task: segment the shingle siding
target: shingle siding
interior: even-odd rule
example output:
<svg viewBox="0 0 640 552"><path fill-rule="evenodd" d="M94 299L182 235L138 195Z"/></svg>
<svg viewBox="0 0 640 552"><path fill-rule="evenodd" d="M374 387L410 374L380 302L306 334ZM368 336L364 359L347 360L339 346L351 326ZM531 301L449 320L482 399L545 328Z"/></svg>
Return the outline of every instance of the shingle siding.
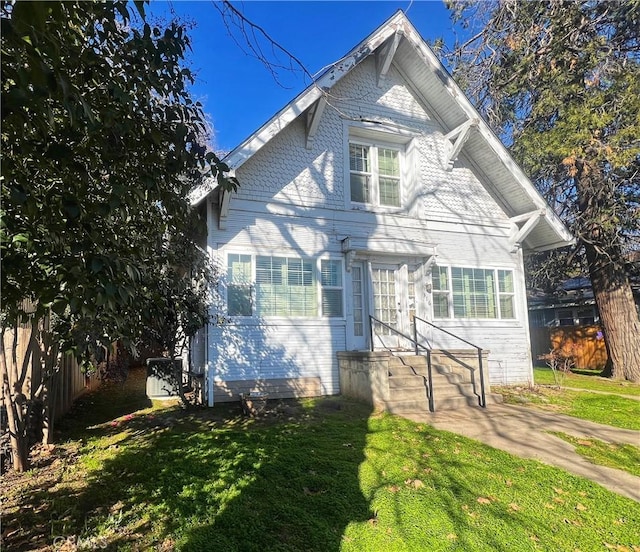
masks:
<svg viewBox="0 0 640 552"><path fill-rule="evenodd" d="M375 62L371 58L361 63L331 89L327 104L310 148L306 147L304 115L280 132L238 169L239 191L233 197L225 231L218 228L216 207L211 205L209 247L224 265L227 252L305 256L341 256L341 240L350 235L400 238L437 244L438 264L514 269L518 294L517 320L481 322L444 321L443 325L490 351L490 378L493 383L529 381L531 370L521 257L510 250L508 218L463 160L457 162L452 170L445 170L446 143L438 125L393 66L379 88L376 84ZM339 393L336 353L347 347L345 320L318 320L288 321L246 319L209 330L208 362L217 380L259 379L320 376L324 393ZM360 119L375 120L410 129L411 189L407 190L409 207L400 213L352 211L345 196L346 129ZM430 309L431 297L427 292L425 302Z"/></svg>

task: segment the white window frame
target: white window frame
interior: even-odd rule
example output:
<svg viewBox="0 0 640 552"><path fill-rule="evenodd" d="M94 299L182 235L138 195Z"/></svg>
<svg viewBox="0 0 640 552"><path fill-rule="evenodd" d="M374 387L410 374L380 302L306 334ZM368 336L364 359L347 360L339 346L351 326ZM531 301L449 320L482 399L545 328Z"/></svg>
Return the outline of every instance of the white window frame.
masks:
<svg viewBox="0 0 640 552"><path fill-rule="evenodd" d="M325 258L319 258L318 263L320 272L319 273L318 285L320 296L320 316L323 318L328 318L343 319L345 316L345 308L344 281L345 277L344 272L344 265L341 259ZM341 314L337 315L325 315L323 305L324 307L323 295L324 291L340 291L340 300ZM322 277L322 267L323 263L339 263L339 276L340 280L339 285L323 284Z"/></svg>
<svg viewBox="0 0 640 552"><path fill-rule="evenodd" d="M345 187L348 187L348 196L352 208L368 208L377 207L392 210L397 210L402 209L405 204L406 175L404 169L406 148L404 145L390 142L368 140L357 136L350 136L348 141L346 165L348 177L345 182ZM398 195L399 205L394 205L382 204L380 201L380 188L379 157L378 153L379 149L389 150L398 152ZM353 201L351 198L351 174L357 174L368 175L370 178L370 201L366 202ZM351 145L355 145L369 148L369 162L370 166L368 172L352 171L350 166L351 154Z"/></svg>
<svg viewBox="0 0 640 552"><path fill-rule="evenodd" d="M254 256L245 252L228 251L225 255L225 262L227 267L226 271L225 290L225 309L227 316L235 318L247 318L254 315L255 307L255 277ZM230 267L229 259L232 255L240 257L249 257L250 267L250 275L249 282L239 282L233 283L228 279ZM231 287L246 288L249 293L248 298L250 306L250 314L231 314L229 311L229 291Z"/></svg>
<svg viewBox="0 0 640 552"><path fill-rule="evenodd" d="M251 315L229 314L229 299L228 295L230 282L224 281L224 292L223 296L225 300L224 306L225 314L234 320L253 319L263 318L267 320L282 319L340 321L346 320L345 293L345 266L343 257L329 255L315 256L301 256L290 251L284 252L276 251L254 252L248 253L244 250L230 249L224 251L222 256L227 266L226 272L228 276L229 266L229 255L242 255L250 257L251 267L251 283L242 285L250 288ZM316 315L307 316L303 315L258 315L258 299L256 290L257 272L257 257L265 257L294 259L302 261L311 261L313 265L313 274L315 278L315 285L314 294L317 304ZM341 316L325 316L322 311L322 295L323 289L340 290L342 312ZM322 286L322 261L339 262L341 286Z"/></svg>
<svg viewBox="0 0 640 552"><path fill-rule="evenodd" d="M495 268L487 267L465 266L453 264L449 265L438 265L438 268L446 269L447 279L447 290L433 290L433 272L432 275L432 293L437 294L446 295L448 304L448 317L439 317L435 316L435 311L431 311L435 320L455 320L478 321L516 321L518 316L516 300L516 275L515 270L508 268ZM456 317L454 310L454 297L452 281L452 268L481 270L493 272L493 283L494 287L493 292L495 303L496 316L483 318L477 317ZM507 272L511 272L514 286L513 292L499 292L499 271ZM503 317L501 310L500 299L501 296L511 296L513 299L513 317ZM432 303L435 304L435 298Z"/></svg>

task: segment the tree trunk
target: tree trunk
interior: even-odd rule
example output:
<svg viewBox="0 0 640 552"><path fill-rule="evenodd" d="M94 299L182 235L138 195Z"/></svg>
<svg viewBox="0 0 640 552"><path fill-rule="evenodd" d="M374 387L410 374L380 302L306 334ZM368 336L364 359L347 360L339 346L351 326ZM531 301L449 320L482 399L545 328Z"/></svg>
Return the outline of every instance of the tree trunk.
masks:
<svg viewBox="0 0 640 552"><path fill-rule="evenodd" d="M0 376L2 380L2 401L6 409L12 456L13 468L20 473L28 469L29 444L26 428L27 421L26 406L26 397L22 391L22 384L23 378L18 377L17 355L16 351L18 344L17 336L18 330L17 325L12 328L13 336L11 350L7 350L5 339L5 327L0 334Z"/></svg>
<svg viewBox="0 0 640 552"><path fill-rule="evenodd" d="M613 191L603 177L596 164L580 161L576 163L577 173L576 178L581 214L580 229L588 263L592 287L604 332L609 358L610 376L615 379L625 379L635 382L640 382L640 324L620 245L611 220L611 199Z"/></svg>
<svg viewBox="0 0 640 552"><path fill-rule="evenodd" d="M47 445L52 444L57 401L58 399L58 387L64 368L64 357L59 354L57 342L53 338L47 326L43 325L40 335L41 360L43 372L42 383L37 396L42 400L43 412L42 442Z"/></svg>
<svg viewBox="0 0 640 552"><path fill-rule="evenodd" d="M640 324L628 278L623 272L615 270L615 266L606 259L602 259L593 246L587 244L586 251L589 264L591 281L603 328L609 356L610 375L614 379L625 379L636 382L640 382ZM609 370L605 370L604 374L608 375Z"/></svg>

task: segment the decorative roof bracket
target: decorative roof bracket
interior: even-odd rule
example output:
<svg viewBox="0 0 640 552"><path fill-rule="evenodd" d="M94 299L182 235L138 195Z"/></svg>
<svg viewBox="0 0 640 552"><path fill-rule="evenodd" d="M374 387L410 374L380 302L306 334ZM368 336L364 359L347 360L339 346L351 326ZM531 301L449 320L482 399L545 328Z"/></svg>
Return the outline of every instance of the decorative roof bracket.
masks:
<svg viewBox="0 0 640 552"><path fill-rule="evenodd" d="M524 222L523 226L521 227L510 237L509 242L512 252L516 251L521 245L521 244L542 218L546 215L546 211L543 209L515 216L509 219L510 222L517 226L517 224Z"/></svg>
<svg viewBox="0 0 640 552"><path fill-rule="evenodd" d="M231 197L231 191L221 188L219 195L219 223L218 225L220 230L225 230L230 207Z"/></svg>
<svg viewBox="0 0 640 552"><path fill-rule="evenodd" d="M310 107L306 117L306 149L311 149L313 141L317 132L320 120L327 103L325 96L323 95Z"/></svg>
<svg viewBox="0 0 640 552"><path fill-rule="evenodd" d="M479 119L469 119L459 126L444 136L447 140L447 152L445 161L447 170L451 170L469 136L470 130L479 126Z"/></svg>
<svg viewBox="0 0 640 552"><path fill-rule="evenodd" d="M397 30L387 41L385 45L376 56L377 86L381 87L383 81L387 74L403 34L402 30Z"/></svg>

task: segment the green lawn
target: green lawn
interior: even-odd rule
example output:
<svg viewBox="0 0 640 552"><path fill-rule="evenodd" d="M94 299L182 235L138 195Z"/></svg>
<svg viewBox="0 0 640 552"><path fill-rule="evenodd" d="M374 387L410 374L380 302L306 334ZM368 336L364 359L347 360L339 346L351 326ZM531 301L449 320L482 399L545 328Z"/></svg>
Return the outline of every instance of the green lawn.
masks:
<svg viewBox="0 0 640 552"><path fill-rule="evenodd" d="M244 420L235 405L190 413L150 404L140 396L128 395L124 406L118 402L120 390L114 387L109 395L92 395L63 426L66 442L51 456L42 455L37 469L23 476L12 476L3 487L3 534L11 535L7 550L53 550L54 536L79 537L93 546L112 550L331 551L432 551L639 550L640 504L610 492L586 480L533 461L520 459L468 439L389 415L372 414L366 406L337 398L285 404L263 420Z"/></svg>
<svg viewBox="0 0 640 552"><path fill-rule="evenodd" d="M559 390L555 388L540 386L534 388L509 386L505 387L492 386L492 390L503 395L505 403L532 406L565 414L587 420L625 429L640 430L640 401L613 395L597 394L589 392L582 392L565 388Z"/></svg>
<svg viewBox="0 0 640 552"><path fill-rule="evenodd" d="M568 373L562 382L562 387L584 389L628 395L640 396L640 384L636 384L626 381L616 381L606 378L599 377L600 371L577 371ZM534 367L534 380L537 385L556 385L553 373L551 369L544 367Z"/></svg>
<svg viewBox="0 0 640 552"><path fill-rule="evenodd" d="M588 460L593 463L610 467L626 471L633 475L640 477L640 448L627 444L620 444L608 443L597 439L576 437L560 432L550 432L554 435L574 445L576 452Z"/></svg>

